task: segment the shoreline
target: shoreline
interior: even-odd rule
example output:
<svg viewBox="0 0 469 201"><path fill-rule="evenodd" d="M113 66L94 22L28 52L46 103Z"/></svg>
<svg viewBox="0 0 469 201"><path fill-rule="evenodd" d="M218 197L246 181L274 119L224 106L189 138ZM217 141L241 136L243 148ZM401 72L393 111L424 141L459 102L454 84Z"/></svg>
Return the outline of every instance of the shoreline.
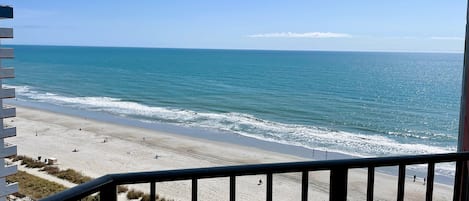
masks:
<svg viewBox="0 0 469 201"><path fill-rule="evenodd" d="M15 100L5 100L5 104L9 104L18 107L40 110L71 116L83 118L113 124L122 125L150 130L158 132L172 133L172 134L209 140L214 141L221 142L243 146L250 146L269 151L296 156L313 160L323 160L359 158L355 156L331 151L324 151L317 149L313 150L305 147L263 140L224 131L217 131L201 128L180 126L167 123L149 122L145 122L135 119L123 117L101 112L81 110L51 104L36 102L31 102Z"/></svg>
<svg viewBox="0 0 469 201"><path fill-rule="evenodd" d="M112 173L151 171L190 168L262 163L288 162L309 160L306 158L264 150L257 147L252 147L194 137L99 121L88 118L17 106L17 117L6 120L6 124L17 127L17 136L6 141L18 145L18 154L33 157L41 156L44 158L53 157L58 159L58 166L62 169L70 168L78 170L88 176L97 177ZM275 184L274 191L287 192L282 194L276 194L280 199L288 200L299 195L301 175L296 173L274 175ZM208 179L200 182L201 195L200 200L223 200L229 193L229 181L226 177L218 179ZM381 171L375 173L375 199L388 200L394 197L397 191L397 176L390 174L385 174ZM250 200L254 197L262 199L264 187L258 185L258 179L265 179L265 175L240 176L239 183L240 200ZM366 198L366 170L360 169L351 169L349 176L349 195L352 200L362 200ZM178 200L185 200L190 198L190 181L180 182L165 182L157 185L161 195ZM329 175L327 171L310 172L310 194L313 198L328 199ZM406 178L406 200L422 200L426 192L420 177L417 182L413 182L409 171ZM435 199L442 200L450 200L453 187L435 182ZM148 191L148 184L131 185L131 187L143 191Z"/></svg>
<svg viewBox="0 0 469 201"><path fill-rule="evenodd" d="M198 139L231 144L243 147L252 147L266 151L299 157L303 160L328 160L343 159L358 158L360 157L332 151L325 151L314 149L310 149L305 147L263 140L223 131L216 131L202 128L190 127L185 127L166 123L150 122L145 122L135 119L118 116L102 112L83 110L39 102L32 102L9 99L4 102L15 106L55 113L61 115L76 117L112 124L123 125L128 127L132 127L149 130L150 131L168 133L176 136L187 137ZM454 185L454 178L450 176L437 174L435 172L435 182L448 185ZM398 176L398 170L392 167L384 167L376 169L380 172L394 176ZM406 173L422 178L426 177L426 172L410 169Z"/></svg>

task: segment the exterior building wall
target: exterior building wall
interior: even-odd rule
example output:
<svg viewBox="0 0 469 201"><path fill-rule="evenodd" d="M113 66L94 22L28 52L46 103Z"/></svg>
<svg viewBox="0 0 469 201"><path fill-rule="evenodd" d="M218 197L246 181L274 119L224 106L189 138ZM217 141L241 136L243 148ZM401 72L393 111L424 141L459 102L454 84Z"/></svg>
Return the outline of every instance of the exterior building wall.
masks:
<svg viewBox="0 0 469 201"><path fill-rule="evenodd" d="M6 106L3 103L3 99L15 97L15 90L6 88L3 87L3 79L14 78L14 68L4 67L1 61L5 59L12 59L14 56L14 52L12 48L0 48L0 122L0 201L6 201L7 196L18 191L18 183L8 183L5 177L17 173L17 166L13 165L7 164L5 160L6 157L17 155L17 147L11 144L5 143L5 138L16 136L16 128L9 127L3 122L4 118L16 117L16 109L12 107ZM8 6L0 6L0 20L7 20L13 18L13 8ZM0 28L0 40L13 38L13 28Z"/></svg>

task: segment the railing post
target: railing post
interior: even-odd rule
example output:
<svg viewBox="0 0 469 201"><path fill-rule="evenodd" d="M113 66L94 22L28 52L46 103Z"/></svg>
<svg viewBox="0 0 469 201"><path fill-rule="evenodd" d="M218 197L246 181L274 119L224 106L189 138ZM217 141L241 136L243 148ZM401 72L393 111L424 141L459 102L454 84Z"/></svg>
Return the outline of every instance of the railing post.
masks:
<svg viewBox="0 0 469 201"><path fill-rule="evenodd" d="M469 86L469 23L469 3L467 4L466 19L466 31L465 36L464 59L463 68L462 89L460 107L459 132L458 139L458 152L469 151ZM457 201L469 201L466 191L468 191L468 172L469 170L468 165L468 161L462 161L464 162L457 163L455 179L454 200Z"/></svg>
<svg viewBox="0 0 469 201"><path fill-rule="evenodd" d="M367 201L373 201L374 193L374 181L375 171L375 167L368 167L368 171L367 186Z"/></svg>
<svg viewBox="0 0 469 201"><path fill-rule="evenodd" d="M397 201L402 201L404 200L405 184L406 166L405 164L401 164L399 165L398 182L398 194Z"/></svg>
<svg viewBox="0 0 469 201"><path fill-rule="evenodd" d="M433 162L428 164L427 175L427 182L426 197L426 201L432 201L433 197L433 188L434 180L435 162L434 164Z"/></svg>
<svg viewBox="0 0 469 201"><path fill-rule="evenodd" d="M467 161L463 161L459 160L456 163L456 168L455 179L454 190L453 201L466 201L468 200L466 190L465 190L467 186L467 170L466 172L467 165Z"/></svg>
<svg viewBox="0 0 469 201"><path fill-rule="evenodd" d="M302 174L302 196L301 200L303 201L307 201L308 199L308 188L309 176L309 172L307 171L303 171Z"/></svg>
<svg viewBox="0 0 469 201"><path fill-rule="evenodd" d="M100 199L100 200L111 201L117 201L117 186L113 183L105 185L100 191L100 195L99 193Z"/></svg>
<svg viewBox="0 0 469 201"><path fill-rule="evenodd" d="M150 184L150 201L156 201L156 182L154 181L153 180Z"/></svg>
<svg viewBox="0 0 469 201"><path fill-rule="evenodd" d="M346 168L332 168L330 172L330 193L329 200L332 201L346 201L347 195L347 191L348 173L348 169Z"/></svg>
<svg viewBox="0 0 469 201"><path fill-rule="evenodd" d="M192 196L191 200L193 201L197 201L198 199L198 182L196 178L193 178L192 181Z"/></svg>
<svg viewBox="0 0 469 201"><path fill-rule="evenodd" d="M272 178L272 173L268 173L267 175L266 190L266 200L268 201L272 201L272 193L273 195L272 186L273 183Z"/></svg>
<svg viewBox="0 0 469 201"><path fill-rule="evenodd" d="M236 195L236 177L234 176L230 176L230 201L235 201Z"/></svg>

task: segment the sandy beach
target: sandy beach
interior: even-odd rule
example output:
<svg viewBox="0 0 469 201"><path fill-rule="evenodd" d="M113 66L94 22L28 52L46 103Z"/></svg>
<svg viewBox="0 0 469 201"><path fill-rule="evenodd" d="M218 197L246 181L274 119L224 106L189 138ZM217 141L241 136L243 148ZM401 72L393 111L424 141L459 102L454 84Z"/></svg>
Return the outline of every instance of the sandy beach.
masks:
<svg viewBox="0 0 469 201"><path fill-rule="evenodd" d="M23 155L46 158L53 157L58 159L59 168L72 168L92 177L97 177L111 173L150 171L231 165L299 161L308 160L295 156L266 151L260 149L190 137L169 133L101 122L83 118L23 107L17 107L17 117L5 121L7 125L17 127L17 137L8 138L7 142L18 145L18 154ZM299 182L300 174L288 174L274 175L274 200L300 200L300 194L301 186ZM258 185L259 178L265 181L265 175L238 177L237 188L237 200L265 200L265 184ZM228 200L229 190L228 178L199 180L199 200ZM190 200L190 181L157 183L157 193L168 198L178 200ZM375 200L396 200L395 195L397 191L397 177L378 173L375 180ZM329 172L311 172L310 177L310 200L328 200L329 178ZM351 170L349 174L349 200L364 200L366 196L366 171L360 170ZM407 175L405 200L424 200L425 186L422 181L412 182L412 175ZM440 184L435 184L434 200L452 200L452 187ZM147 192L149 184L130 186Z"/></svg>

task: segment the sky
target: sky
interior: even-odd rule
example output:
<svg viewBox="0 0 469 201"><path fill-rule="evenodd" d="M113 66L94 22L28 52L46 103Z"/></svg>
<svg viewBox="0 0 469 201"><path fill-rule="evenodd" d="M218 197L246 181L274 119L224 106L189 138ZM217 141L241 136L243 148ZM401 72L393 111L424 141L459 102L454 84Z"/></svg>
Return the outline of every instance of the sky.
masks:
<svg viewBox="0 0 469 201"><path fill-rule="evenodd" d="M0 20L0 27L14 27L14 39L1 41L6 44L51 45L141 47L182 48L239 49L306 50L372 51L450 52L462 52L464 48L464 40L467 2L463 0L285 0L238 0L234 1L210 0L185 1L181 0L141 0L135 1L113 0L87 0L75 1L53 0L24 0L18 1L8 0L1 3L14 6L14 20Z"/></svg>

